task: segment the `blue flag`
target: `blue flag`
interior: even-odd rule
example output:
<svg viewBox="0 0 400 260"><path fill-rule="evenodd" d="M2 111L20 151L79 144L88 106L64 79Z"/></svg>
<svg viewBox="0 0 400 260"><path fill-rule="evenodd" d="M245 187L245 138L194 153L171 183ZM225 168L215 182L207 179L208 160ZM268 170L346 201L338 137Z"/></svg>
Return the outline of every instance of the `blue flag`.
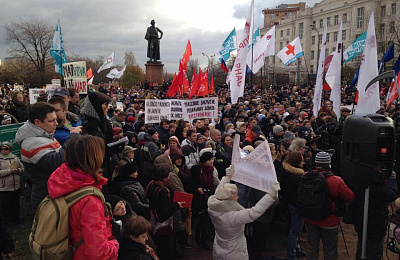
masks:
<svg viewBox="0 0 400 260"><path fill-rule="evenodd" d="M379 71L380 73L382 69L385 62L392 60L394 57L394 43L385 53L380 62L379 61L378 69L379 67Z"/></svg>
<svg viewBox="0 0 400 260"><path fill-rule="evenodd" d="M360 66L359 66L350 84L350 88L351 88L355 87L356 83L357 83L359 74Z"/></svg>
<svg viewBox="0 0 400 260"><path fill-rule="evenodd" d="M343 55L344 63L348 63L350 61L358 55L363 52L364 49L366 36L367 32L365 32L362 34L354 41L350 45L343 53Z"/></svg>
<svg viewBox="0 0 400 260"><path fill-rule="evenodd" d="M225 40L220 48L219 53L226 62L229 58L232 51L236 50L236 32L235 28L234 28Z"/></svg>
<svg viewBox="0 0 400 260"><path fill-rule="evenodd" d="M67 63L66 56L63 47L62 33L61 30L60 22L58 20L58 23L55 29L55 32L50 50L50 54L55 60L55 71L61 75L63 75L62 64Z"/></svg>
<svg viewBox="0 0 400 260"><path fill-rule="evenodd" d="M393 67L393 71L394 70L396 75L398 75L398 74L400 70L400 54L396 62Z"/></svg>

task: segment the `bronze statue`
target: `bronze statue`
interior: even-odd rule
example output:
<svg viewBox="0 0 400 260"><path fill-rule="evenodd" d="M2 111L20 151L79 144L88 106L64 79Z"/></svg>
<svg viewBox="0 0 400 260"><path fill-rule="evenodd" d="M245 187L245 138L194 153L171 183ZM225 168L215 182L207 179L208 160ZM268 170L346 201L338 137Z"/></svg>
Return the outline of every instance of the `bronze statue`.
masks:
<svg viewBox="0 0 400 260"><path fill-rule="evenodd" d="M160 43L159 43L163 35L163 32L157 27L155 27L155 23L154 19L152 20L151 21L151 26L147 28L145 38L148 42L147 53L147 57L151 59L148 61L155 61L160 60ZM159 35L158 33L160 33L160 37Z"/></svg>

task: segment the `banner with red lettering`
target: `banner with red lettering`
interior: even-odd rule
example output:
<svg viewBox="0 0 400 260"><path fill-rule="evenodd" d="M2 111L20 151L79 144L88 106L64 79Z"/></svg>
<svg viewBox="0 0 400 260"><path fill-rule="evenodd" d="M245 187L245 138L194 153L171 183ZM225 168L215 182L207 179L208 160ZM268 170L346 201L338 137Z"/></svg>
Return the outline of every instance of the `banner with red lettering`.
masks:
<svg viewBox="0 0 400 260"><path fill-rule="evenodd" d="M80 61L76 62L72 62L63 64L64 86L67 88L76 88L80 95L81 94L87 94L87 82L86 65L86 61Z"/></svg>

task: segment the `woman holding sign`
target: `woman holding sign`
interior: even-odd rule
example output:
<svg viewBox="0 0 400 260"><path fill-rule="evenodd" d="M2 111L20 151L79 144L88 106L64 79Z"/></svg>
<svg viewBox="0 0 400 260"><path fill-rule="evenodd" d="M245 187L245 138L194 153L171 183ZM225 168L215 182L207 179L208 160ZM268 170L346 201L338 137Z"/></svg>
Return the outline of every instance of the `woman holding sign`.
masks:
<svg viewBox="0 0 400 260"><path fill-rule="evenodd" d="M230 166L226 171L227 176L223 177L219 185L216 190L215 195L211 196L208 201L208 211L216 231L213 249L213 260L223 259L238 260L248 259L247 242L244 234L245 224L251 223L257 219L273 204L280 189L279 183L277 182L273 185L272 190L261 199L254 207L246 209L244 208L237 202L239 197L238 194L237 185L229 183L231 176L234 172L233 166Z"/></svg>

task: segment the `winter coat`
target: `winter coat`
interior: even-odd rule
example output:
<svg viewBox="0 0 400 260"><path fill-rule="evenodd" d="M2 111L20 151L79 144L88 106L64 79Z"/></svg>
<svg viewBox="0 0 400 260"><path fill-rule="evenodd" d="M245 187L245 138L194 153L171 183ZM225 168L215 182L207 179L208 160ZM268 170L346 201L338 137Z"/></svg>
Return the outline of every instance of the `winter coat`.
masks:
<svg viewBox="0 0 400 260"><path fill-rule="evenodd" d="M267 193L254 188L249 188L247 196L248 204L248 208L250 208L254 207L257 203L259 201L264 197ZM276 205L273 205L255 221L262 223L267 224L271 223L274 211L274 206Z"/></svg>
<svg viewBox="0 0 400 260"><path fill-rule="evenodd" d="M200 182L201 166L199 165L194 165L190 171L190 173L192 177L192 191L194 196L193 199L193 204L192 202L193 207L192 209L194 213L198 213L201 212L207 208L207 200L206 200L210 195L214 193L214 191L218 186L220 183L220 181L218 177L218 172L214 166L213 174L212 179L213 177L213 190L211 190L211 194L200 195L197 190L199 188L205 188L200 186Z"/></svg>
<svg viewBox="0 0 400 260"><path fill-rule="evenodd" d="M152 179L152 175L156 170L156 168L154 164L155 159L160 155L164 153L164 149L159 148L159 147L156 142L150 135L146 133L144 136L145 140L145 142L141 149L140 154L141 152L140 159L144 161L143 164L143 170L142 177L146 180L150 180Z"/></svg>
<svg viewBox="0 0 400 260"><path fill-rule="evenodd" d="M165 145L167 147L169 146L168 142L171 135L169 131L169 130L164 129L162 126L159 126L157 129L158 134L159 132L159 139L160 143Z"/></svg>
<svg viewBox="0 0 400 260"><path fill-rule="evenodd" d="M233 148L221 142L216 148L215 159L216 163L213 165L217 168L219 178L221 178L226 175L226 168L228 168L231 164L232 158Z"/></svg>
<svg viewBox="0 0 400 260"><path fill-rule="evenodd" d="M150 252L147 248L147 246L137 242L131 239L126 237L122 237L119 241L120 246L119 251L118 259L121 260L153 260L158 259L151 256Z"/></svg>
<svg viewBox="0 0 400 260"><path fill-rule="evenodd" d="M20 181L20 176L23 172L24 171L24 167L20 161L18 157L11 153L7 156L2 155L4 154L0 154L0 192L5 191L15 191L20 189L21 188ZM11 167L10 169L11 164L15 165L18 169L18 173L12 173Z"/></svg>
<svg viewBox="0 0 400 260"><path fill-rule="evenodd" d="M119 116L114 116L111 118L111 122L114 129L114 127L118 127L122 128L123 127L122 123L118 117Z"/></svg>
<svg viewBox="0 0 400 260"><path fill-rule="evenodd" d="M84 243L76 249L73 259L117 259L119 246L112 234L112 230L110 221L112 216L104 216L105 209L100 199L94 196L87 196L75 203L70 209L69 223L71 244L76 244L80 239L84 238ZM104 178L100 178L100 185L97 184L92 176L84 173L80 170L71 170L66 164L62 164L50 177L48 183L48 188L50 196L54 198L68 194L77 190L83 187L92 186L99 189L108 181Z"/></svg>
<svg viewBox="0 0 400 260"><path fill-rule="evenodd" d="M59 142L61 146L63 145L65 141L69 138L70 132L70 128L67 127L62 124L59 123L54 134L54 138ZM70 112L68 112L67 115L67 121L68 119L71 123L72 127L76 127L81 125L82 123L81 119L79 118L74 114Z"/></svg>
<svg viewBox="0 0 400 260"><path fill-rule="evenodd" d="M185 163L185 158L180 148L175 148L177 149L169 149L170 151L169 155L173 164L173 172L178 176L180 180L183 185L183 189L187 192L192 193L192 192L191 178L190 171ZM181 158L182 158L182 162L180 166L175 165L174 163L176 159Z"/></svg>
<svg viewBox="0 0 400 260"><path fill-rule="evenodd" d="M65 149L67 141L62 148L58 141L54 138L53 133L48 133L41 128L28 121L17 130L15 141L21 145L21 159L25 167L25 170L32 182L31 207L36 208L48 193L47 188L47 182L49 177L63 162ZM73 138L79 134L71 134L69 138Z"/></svg>
<svg viewBox="0 0 400 260"><path fill-rule="evenodd" d="M171 197L168 189L157 184L153 182L151 182L147 188L146 193L149 199L149 202L150 208L152 212L156 212L158 216L158 221L161 223L167 220L174 215L174 213L178 211L179 210L179 206L177 202L172 202L172 197ZM162 188L158 194L158 196L156 196L155 192L157 187L162 187Z"/></svg>
<svg viewBox="0 0 400 260"><path fill-rule="evenodd" d="M333 213L338 209L337 200L341 200L347 203L349 203L353 201L355 197L353 192L346 185L341 177L333 175L326 178L326 180L328 187L330 197L331 201L331 210ZM322 227L335 227L339 225L339 219L336 215L332 214L323 220L316 220L305 218L305 222ZM314 169L320 171L322 170Z"/></svg>
<svg viewBox="0 0 400 260"><path fill-rule="evenodd" d="M5 112L7 112L14 116L18 121L20 123L22 123L28 120L29 118L29 105L27 104L20 104L16 102L13 102L15 103L11 106L12 107Z"/></svg>
<svg viewBox="0 0 400 260"><path fill-rule="evenodd" d="M181 145L182 147L188 145L191 149L191 153L187 156L185 156L185 162L188 168L191 169L193 165L199 164L200 162L199 149L197 144L196 142L193 146L191 143L188 139L184 139L186 140L183 140Z"/></svg>
<svg viewBox="0 0 400 260"><path fill-rule="evenodd" d="M251 130L247 130L244 141L243 141L242 145L243 147L249 145L250 145L254 142L253 141L256 137Z"/></svg>
<svg viewBox="0 0 400 260"><path fill-rule="evenodd" d="M281 184L281 192L282 194L290 205L294 206L296 205L297 195L298 186L302 177L304 173L303 169L292 166L286 162L283 162L282 165L281 177L277 179Z"/></svg>
<svg viewBox="0 0 400 260"><path fill-rule="evenodd" d="M264 196L254 207L245 210L239 203L233 200L219 200L215 194L208 199L208 211L212 222L215 228L215 235L213 249L213 259L216 260L222 259L231 260L239 260L248 259L247 242L244 233L245 225L254 221L258 218L273 204L274 200L268 195ZM223 177L216 191L225 184L229 182L228 177Z"/></svg>

